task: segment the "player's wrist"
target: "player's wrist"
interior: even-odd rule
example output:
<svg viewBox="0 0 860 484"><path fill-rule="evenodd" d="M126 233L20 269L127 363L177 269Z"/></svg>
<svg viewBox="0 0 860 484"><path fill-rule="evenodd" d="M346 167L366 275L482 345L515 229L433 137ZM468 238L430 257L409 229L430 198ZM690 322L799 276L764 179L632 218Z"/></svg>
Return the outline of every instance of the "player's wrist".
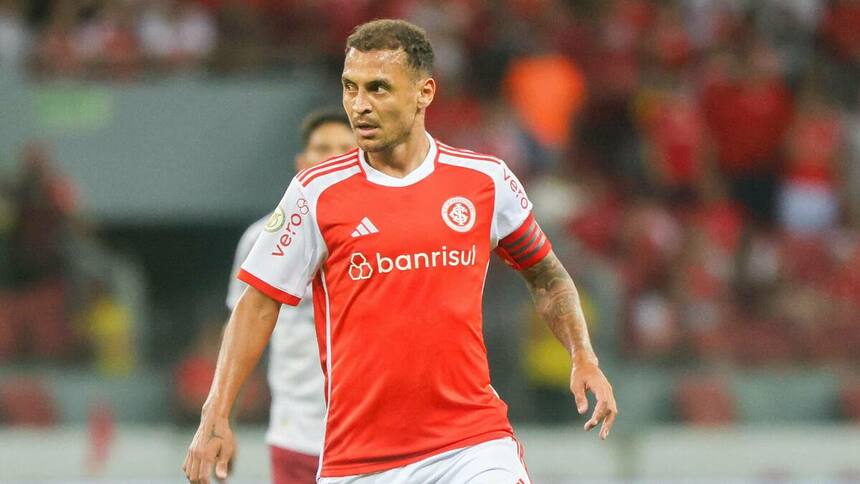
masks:
<svg viewBox="0 0 860 484"><path fill-rule="evenodd" d="M203 406L201 410L201 420L212 419L229 419L231 411L231 406L227 403L216 401L207 401Z"/></svg>
<svg viewBox="0 0 860 484"><path fill-rule="evenodd" d="M573 371L587 367L599 367L599 361L595 353L591 351L580 350L575 352L573 358Z"/></svg>

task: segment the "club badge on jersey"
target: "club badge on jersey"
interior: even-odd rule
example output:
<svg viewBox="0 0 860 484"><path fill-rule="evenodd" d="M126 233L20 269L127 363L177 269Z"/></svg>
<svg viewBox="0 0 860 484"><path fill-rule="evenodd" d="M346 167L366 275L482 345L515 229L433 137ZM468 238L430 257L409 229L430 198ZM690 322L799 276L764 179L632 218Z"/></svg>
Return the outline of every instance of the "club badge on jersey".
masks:
<svg viewBox="0 0 860 484"><path fill-rule="evenodd" d="M460 196L455 196L445 201L442 206L441 211L442 218L448 227L455 231L463 233L468 232L474 225L476 218L476 212L474 204L467 198Z"/></svg>

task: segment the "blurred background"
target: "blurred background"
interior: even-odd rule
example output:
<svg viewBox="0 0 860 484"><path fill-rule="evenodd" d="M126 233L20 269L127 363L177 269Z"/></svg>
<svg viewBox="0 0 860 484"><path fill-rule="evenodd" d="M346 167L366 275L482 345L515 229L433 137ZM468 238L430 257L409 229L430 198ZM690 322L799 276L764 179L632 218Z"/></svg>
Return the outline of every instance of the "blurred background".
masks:
<svg viewBox="0 0 860 484"><path fill-rule="evenodd" d="M243 229L272 209L294 173L293 156L301 148L297 123L314 107L339 104L344 39L355 25L375 17L402 17L425 27L436 49L439 92L428 114L429 131L443 142L503 157L526 185L543 227L580 288L598 355L617 393L621 415L608 442L584 433L568 392L569 358L534 313L520 277L496 261L489 271L485 301L485 334L495 386L508 403L536 483L707 480L714 482L860 482L860 12L855 0L77 0L0 0L0 482L182 482L181 465L212 376L226 310L223 303L235 246ZM240 444L235 482L265 482L269 472L263 436L269 400L262 365L241 396L236 415Z"/></svg>

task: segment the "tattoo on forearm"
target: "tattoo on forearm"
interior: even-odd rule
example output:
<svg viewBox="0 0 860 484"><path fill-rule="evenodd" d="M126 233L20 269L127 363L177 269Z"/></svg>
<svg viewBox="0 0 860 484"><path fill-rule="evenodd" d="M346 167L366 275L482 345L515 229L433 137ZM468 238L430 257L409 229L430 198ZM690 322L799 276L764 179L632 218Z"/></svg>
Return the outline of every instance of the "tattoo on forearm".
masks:
<svg viewBox="0 0 860 484"><path fill-rule="evenodd" d="M216 438L219 439L223 438L223 436L219 435L213 425L213 429L212 427L209 437L209 440L216 439Z"/></svg>
<svg viewBox="0 0 860 484"><path fill-rule="evenodd" d="M573 300L577 295L566 292L554 296L550 305L549 319L554 320L558 320L571 316L575 311Z"/></svg>
<svg viewBox="0 0 860 484"><path fill-rule="evenodd" d="M536 308L560 342L574 355L581 352L592 353L588 331L576 288L571 278L553 252L539 263L528 269L522 271L523 276L526 280Z"/></svg>

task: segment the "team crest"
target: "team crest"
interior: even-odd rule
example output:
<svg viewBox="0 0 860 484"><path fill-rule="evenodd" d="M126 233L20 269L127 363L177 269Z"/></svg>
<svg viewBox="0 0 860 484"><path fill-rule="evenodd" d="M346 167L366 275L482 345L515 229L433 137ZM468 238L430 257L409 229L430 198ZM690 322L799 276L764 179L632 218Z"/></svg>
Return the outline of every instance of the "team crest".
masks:
<svg viewBox="0 0 860 484"><path fill-rule="evenodd" d="M472 202L465 197L457 196L449 199L442 204L441 215L444 222L454 231L465 233L473 228L476 218L476 211Z"/></svg>
<svg viewBox="0 0 860 484"><path fill-rule="evenodd" d="M284 226L285 220L285 214L282 208L279 205L271 215L264 228L267 232L275 232Z"/></svg>

